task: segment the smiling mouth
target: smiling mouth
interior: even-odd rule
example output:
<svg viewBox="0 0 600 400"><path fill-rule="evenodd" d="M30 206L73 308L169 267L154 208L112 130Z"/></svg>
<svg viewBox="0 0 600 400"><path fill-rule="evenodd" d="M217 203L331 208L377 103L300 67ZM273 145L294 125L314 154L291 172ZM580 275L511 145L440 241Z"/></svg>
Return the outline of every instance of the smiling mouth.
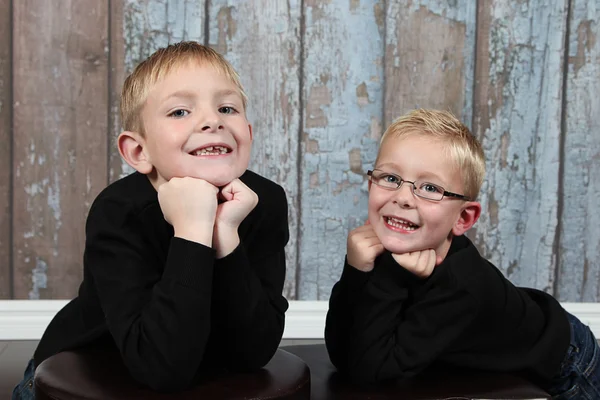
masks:
<svg viewBox="0 0 600 400"><path fill-rule="evenodd" d="M216 156L226 154L231 152L232 150L231 148L223 146L209 146L199 149L195 150L189 153L190 155L197 156Z"/></svg>
<svg viewBox="0 0 600 400"><path fill-rule="evenodd" d="M394 217L384 217L386 224L394 228L401 229L407 231L414 231L419 228L419 226L405 220L396 218Z"/></svg>

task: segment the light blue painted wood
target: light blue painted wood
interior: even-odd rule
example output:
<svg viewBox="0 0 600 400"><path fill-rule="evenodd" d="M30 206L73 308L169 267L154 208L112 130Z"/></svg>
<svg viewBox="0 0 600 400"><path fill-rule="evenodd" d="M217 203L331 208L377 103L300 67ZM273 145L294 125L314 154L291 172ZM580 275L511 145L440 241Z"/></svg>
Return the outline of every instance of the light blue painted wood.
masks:
<svg viewBox="0 0 600 400"><path fill-rule="evenodd" d="M597 302L600 298L600 125L598 118L600 111L600 18L600 1L573 0L571 6L566 93L563 171L560 198L562 202L562 214L560 222L559 270L557 289L558 297L563 301Z"/></svg>
<svg viewBox="0 0 600 400"><path fill-rule="evenodd" d="M383 49L384 15L383 2L307 1L304 9L306 30L304 38L303 105L304 112L300 179L301 183L301 232L299 240L300 275L298 284L300 300L328 300L333 283L340 277L346 251L346 240L348 231L363 223L367 217L366 170L374 163L376 146L381 134L383 71Z"/></svg>
<svg viewBox="0 0 600 400"><path fill-rule="evenodd" d="M113 31L113 65L112 84L114 89L112 95L111 113L112 129L110 140L110 180L113 181L130 173L134 170L122 160L117 149L116 138L122 129L118 114L119 95L124 80L135 68L142 61L158 49L183 40L194 40L204 43L205 1L201 0L147 0L143 1L131 0L119 0L117 5L113 5L112 15L113 23L119 21L122 25ZM119 46L123 48L114 48Z"/></svg>
<svg viewBox="0 0 600 400"><path fill-rule="evenodd" d="M476 3L471 1L451 2L440 0L422 0L408 3L400 2L388 2L386 21L385 96L385 126L389 125L393 120L415 108L429 108L447 110L453 112L470 128L472 117L473 82L475 58Z"/></svg>
<svg viewBox="0 0 600 400"><path fill-rule="evenodd" d="M252 2L213 0L210 4L209 17L210 25L209 44L225 56L233 65L239 73L249 99L247 117L253 127L254 139L250 169L282 185L288 195L290 240L286 249L287 269L284 293L288 299L296 298L298 212L299 208L298 183L298 145L300 134L300 79L299 75L301 43L300 38L300 1L263 0Z"/></svg>
<svg viewBox="0 0 600 400"><path fill-rule="evenodd" d="M487 158L487 177L481 191L482 215L473 234L476 243L484 255L495 264L516 284L553 292L557 259L554 250L557 245L558 205L563 63L567 0L522 1L517 4L496 0L487 0L480 3L477 74L478 101L475 105L475 131L482 141Z"/></svg>

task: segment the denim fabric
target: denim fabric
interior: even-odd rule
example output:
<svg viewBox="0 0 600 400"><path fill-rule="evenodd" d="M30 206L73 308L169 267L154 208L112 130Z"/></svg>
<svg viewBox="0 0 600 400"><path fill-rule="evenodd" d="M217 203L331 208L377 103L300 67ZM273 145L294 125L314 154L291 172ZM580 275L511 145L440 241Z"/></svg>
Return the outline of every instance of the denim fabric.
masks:
<svg viewBox="0 0 600 400"><path fill-rule="evenodd" d="M12 400L31 400L35 399L34 389L33 384L35 369L34 361L35 360L31 359L28 364L25 371L23 380L14 388L12 395Z"/></svg>
<svg viewBox="0 0 600 400"><path fill-rule="evenodd" d="M596 400L600 399L600 349L597 341L590 329L574 316L570 314L567 315L571 328L571 340L570 345L564 360L561 366L561 371L558 377L552 382L552 386L549 392L553 397L554 400L566 400L570 399L587 400Z"/></svg>

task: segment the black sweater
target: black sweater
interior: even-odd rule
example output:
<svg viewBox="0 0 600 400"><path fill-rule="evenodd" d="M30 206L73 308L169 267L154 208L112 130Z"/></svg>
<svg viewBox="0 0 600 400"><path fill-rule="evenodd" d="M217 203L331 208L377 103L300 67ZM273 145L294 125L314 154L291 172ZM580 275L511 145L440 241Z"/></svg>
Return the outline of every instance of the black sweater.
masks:
<svg viewBox="0 0 600 400"><path fill-rule="evenodd" d="M36 366L56 352L87 346L107 345L118 350L132 377L155 390L170 391L187 389L206 373L217 371L240 371L258 369L269 361L279 345L284 329L284 314L289 304L282 295L285 274L285 259L284 248L289 238L286 194L280 186L248 170L240 179L259 196L259 203L239 227L240 245L229 255L217 261L213 249L198 243L174 237L172 226L165 221L155 190L146 176L136 173L110 184L95 200L87 217L83 278L77 297L66 305L54 318L43 335L34 356Z"/></svg>
<svg viewBox="0 0 600 400"><path fill-rule="evenodd" d="M421 280L397 264L389 252L385 252L376 260L374 270L366 274L346 264L340 279L333 288L326 323L325 338L331 361L339 370L348 374L358 381L371 383L391 379L401 380L415 375L434 363L491 371L499 371L521 374L543 386L558 373L570 341L570 327L564 310L554 298L542 291L514 287L490 261L481 257L468 238L462 236L454 238L447 257L426 280Z"/></svg>

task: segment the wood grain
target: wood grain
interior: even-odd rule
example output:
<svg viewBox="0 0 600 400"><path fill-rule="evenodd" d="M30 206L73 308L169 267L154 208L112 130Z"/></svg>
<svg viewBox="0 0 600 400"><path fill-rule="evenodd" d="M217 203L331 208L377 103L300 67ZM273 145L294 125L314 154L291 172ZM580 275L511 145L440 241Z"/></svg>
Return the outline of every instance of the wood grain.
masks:
<svg viewBox="0 0 600 400"><path fill-rule="evenodd" d="M597 118L600 111L600 26L598 22L600 18L600 4L596 2L572 0L569 25L568 64L566 74L566 94L564 116L564 148L562 156L563 165L560 198L562 205L562 213L560 221L559 266L557 285L557 297L563 301L596 302L600 300L600 260L598 253L600 246L600 137L600 123Z"/></svg>
<svg viewBox="0 0 600 400"><path fill-rule="evenodd" d="M553 292L557 260L554 252L558 221L559 174L563 62L566 22L567 0L546 0L543 5L536 1L521 1L517 7L500 0L484 0L479 3L477 50L476 92L474 130L482 142L487 156L487 178L483 186L480 198L483 208L482 216L471 234L483 255L494 263L516 284Z"/></svg>
<svg viewBox="0 0 600 400"><path fill-rule="evenodd" d="M176 1L162 0L112 0L111 5L111 121L111 129L109 137L109 176L111 182L130 173L134 170L122 160L118 152L116 138L122 129L119 117L119 98L123 83L127 75L131 73L137 65L158 49L183 40L194 40L204 43L205 2L180 0Z"/></svg>
<svg viewBox="0 0 600 400"><path fill-rule="evenodd" d="M304 38L303 101L303 133L301 139L301 169L300 174L301 196L301 212L300 217L298 299L303 300L329 300L332 285L339 279L343 266L348 231L366 222L367 213L367 187L366 172L375 160L377 144L382 132L383 79L384 2L336 2L311 0L304 3L304 16L306 28Z"/></svg>
<svg viewBox="0 0 600 400"><path fill-rule="evenodd" d="M12 33L11 28L11 0L0 0L0 9L5 10L0 16L0 143L4 144L0 148L0 299L9 299L11 295L12 278L11 273L12 264L11 259L11 236L12 220L11 197L12 175L11 171L12 133L12 92L11 69L12 65L11 50Z"/></svg>
<svg viewBox="0 0 600 400"><path fill-rule="evenodd" d="M239 2L223 0L211 0L209 15L209 44L227 58L238 72L249 98L247 117L253 127L254 139L250 169L283 186L288 196L290 240L286 248L287 270L284 294L289 299L296 299L297 248L299 199L298 192L298 146L300 134L300 82L299 78L300 56L300 1L263 0L252 2Z"/></svg>
<svg viewBox="0 0 600 400"><path fill-rule="evenodd" d="M389 2L387 12L385 55L385 127L396 118L415 108L431 108L451 111L467 125L471 126L475 55L476 5L472 1L448 3L428 0L410 2L408 5L402 2Z"/></svg>
<svg viewBox="0 0 600 400"><path fill-rule="evenodd" d="M68 298L75 296L82 274L82 255L84 243L84 222L89 206L106 181L106 146L108 90L107 76L108 30L108 1L84 0L55 2L50 0L26 0L14 2L14 177L14 287L15 299Z"/></svg>

